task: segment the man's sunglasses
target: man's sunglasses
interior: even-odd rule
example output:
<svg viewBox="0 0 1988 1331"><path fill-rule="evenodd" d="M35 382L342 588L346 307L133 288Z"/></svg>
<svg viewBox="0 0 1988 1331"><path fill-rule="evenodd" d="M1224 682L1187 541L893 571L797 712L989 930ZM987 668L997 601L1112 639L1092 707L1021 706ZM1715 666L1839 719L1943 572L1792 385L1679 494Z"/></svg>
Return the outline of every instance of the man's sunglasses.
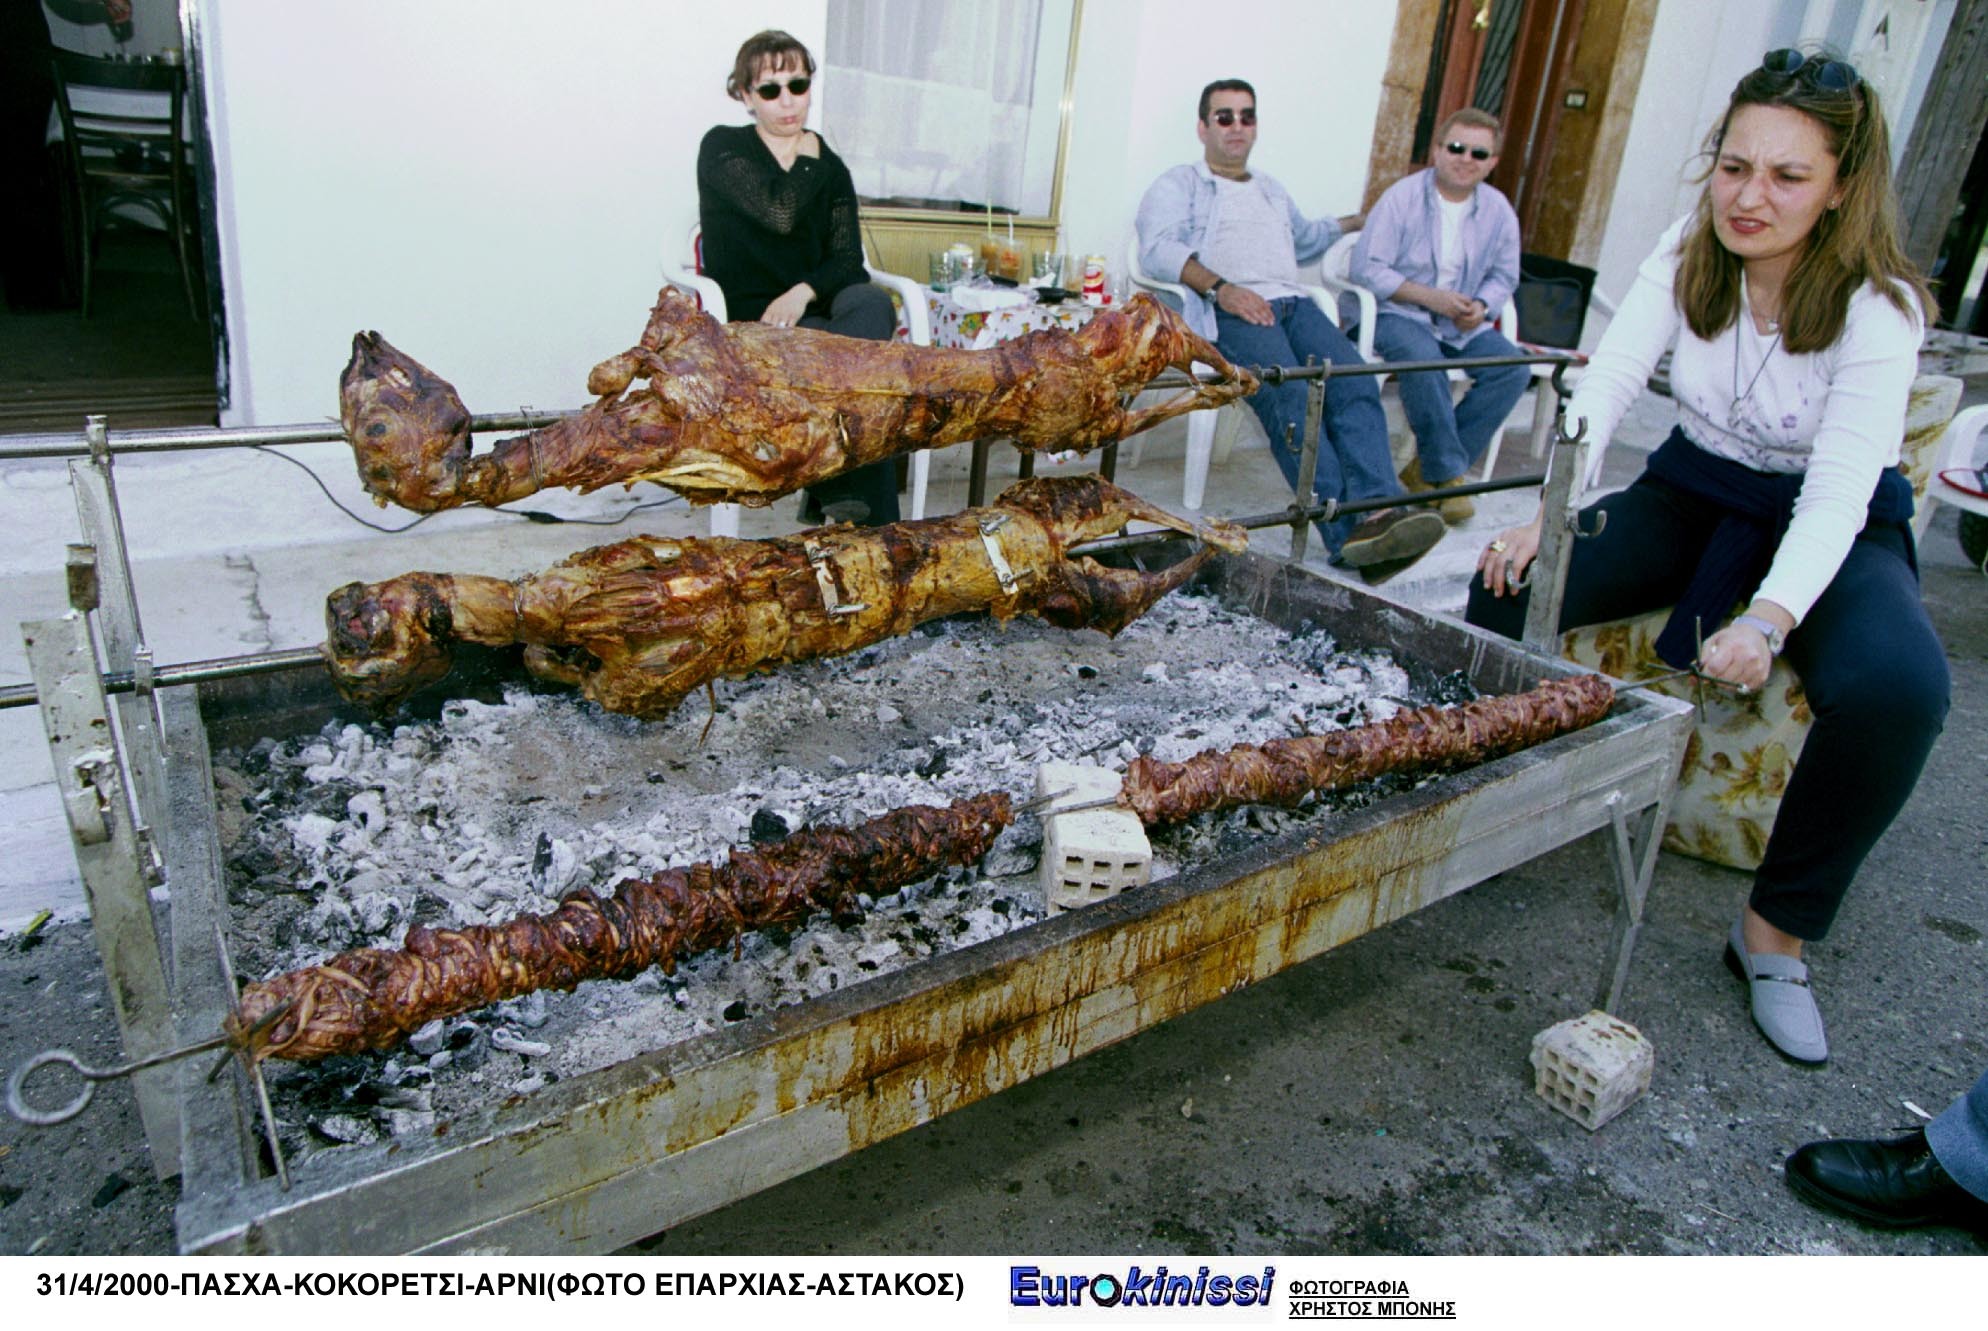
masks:
<svg viewBox="0 0 1988 1331"><path fill-rule="evenodd" d="M1224 108L1211 112L1208 118L1220 127L1229 128L1239 121L1243 126L1254 126L1257 122L1256 110L1252 107L1239 110Z"/></svg>
<svg viewBox="0 0 1988 1331"><path fill-rule="evenodd" d="M1857 88L1862 80L1854 67L1842 61L1809 55L1792 48L1781 48L1765 53L1760 68L1768 73L1782 77L1796 77L1809 86L1832 92L1849 92Z"/></svg>
<svg viewBox="0 0 1988 1331"><path fill-rule="evenodd" d="M1476 161L1482 162L1490 159L1493 155L1492 150L1482 147L1470 147L1461 142L1453 142L1446 144L1446 150L1449 154L1457 156L1467 155Z"/></svg>
<svg viewBox="0 0 1988 1331"><path fill-rule="evenodd" d="M777 100L782 90L782 85L776 81L770 81L756 86L754 90L760 99L769 102ZM797 98L808 93L812 80L808 77L797 77L788 80L785 86L787 91Z"/></svg>

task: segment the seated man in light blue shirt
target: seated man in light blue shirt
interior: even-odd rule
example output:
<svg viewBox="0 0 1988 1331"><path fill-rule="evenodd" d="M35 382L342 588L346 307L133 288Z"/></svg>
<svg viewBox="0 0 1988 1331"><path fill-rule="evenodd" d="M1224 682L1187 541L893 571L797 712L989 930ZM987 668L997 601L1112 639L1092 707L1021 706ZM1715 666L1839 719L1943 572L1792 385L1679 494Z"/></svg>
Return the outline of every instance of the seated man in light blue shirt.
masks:
<svg viewBox="0 0 1988 1331"><path fill-rule="evenodd" d="M1516 214L1504 194L1484 181L1497 164L1503 132L1495 116L1467 107L1446 118L1432 144L1432 166L1395 182L1376 203L1351 257L1350 280L1373 291L1379 302L1373 346L1383 359L1393 362L1515 355L1518 349L1490 324L1510 300L1519 280L1520 238ZM1414 489L1457 483L1486 450L1530 381L1529 368L1518 365L1478 370L1466 396L1453 407L1447 374L1435 370L1401 375L1399 392L1417 443L1418 457L1405 477ZM1456 522L1471 516L1468 498L1443 501L1444 518Z"/></svg>
<svg viewBox="0 0 1988 1331"><path fill-rule="evenodd" d="M1308 357L1335 364L1362 364L1352 344L1303 292L1297 281L1299 263L1317 259L1342 232L1335 220L1305 218L1278 182L1246 165L1257 133L1255 93L1248 83L1231 78L1210 84L1201 94L1197 128L1205 159L1170 169L1148 189L1136 218L1141 268L1154 277L1186 285L1193 292L1183 313L1190 327L1239 365L1302 367ZM1320 498L1342 501L1399 497L1376 380L1361 374L1327 381L1315 486ZM1333 562L1358 568L1369 582L1394 574L1428 551L1444 534L1441 517L1421 508L1389 508L1360 519L1350 515L1318 526ZM1302 383L1265 384L1249 401L1270 439L1273 456L1295 489L1305 416L1306 388Z"/></svg>

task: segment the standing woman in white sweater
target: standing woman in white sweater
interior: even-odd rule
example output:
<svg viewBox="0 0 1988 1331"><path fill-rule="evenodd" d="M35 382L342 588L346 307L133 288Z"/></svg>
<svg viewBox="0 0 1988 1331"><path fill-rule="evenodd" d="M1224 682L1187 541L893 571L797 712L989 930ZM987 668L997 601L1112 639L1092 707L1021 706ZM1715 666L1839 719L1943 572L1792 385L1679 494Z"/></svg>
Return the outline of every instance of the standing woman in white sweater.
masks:
<svg viewBox="0 0 1988 1331"><path fill-rule="evenodd" d="M1750 896L1728 940L1728 961L1750 986L1754 1022L1782 1053L1805 1064L1825 1061L1828 1045L1801 956L1804 942L1822 939L1866 855L1909 797L1946 715L1950 687L1944 651L1920 603L1909 486L1897 466L1928 293L1901 249L1886 127L1876 93L1845 61L1777 49L1741 81L1708 145L1713 164L1695 212L1669 229L1644 264L1573 397L1568 418L1587 420L1596 458L1666 347L1680 422L1634 484L1592 506L1609 515L1600 535L1575 543L1561 626L1577 627L1676 604L1656 647L1675 666L1690 664L1698 626L1707 631L1700 665L1707 673L1758 689L1781 651L1802 681L1815 721L1792 775ZM1523 627L1525 595L1517 586L1539 549L1539 519L1503 533L1482 553L1468 608L1469 621L1516 637Z"/></svg>

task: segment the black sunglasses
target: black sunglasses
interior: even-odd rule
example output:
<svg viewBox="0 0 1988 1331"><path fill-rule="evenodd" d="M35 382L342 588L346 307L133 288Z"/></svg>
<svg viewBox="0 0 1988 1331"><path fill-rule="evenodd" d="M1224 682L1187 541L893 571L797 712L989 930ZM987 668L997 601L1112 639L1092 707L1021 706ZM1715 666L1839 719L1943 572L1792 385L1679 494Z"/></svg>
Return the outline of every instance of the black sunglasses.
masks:
<svg viewBox="0 0 1988 1331"><path fill-rule="evenodd" d="M1230 127L1238 121L1245 126L1254 126L1257 122L1256 110L1252 107L1239 110L1224 108L1211 112L1208 118L1218 125L1224 128Z"/></svg>
<svg viewBox="0 0 1988 1331"><path fill-rule="evenodd" d="M760 99L771 102L778 99L781 92L781 84L776 81L770 81L756 86L754 90ZM796 97L805 96L811 85L811 78L803 76L789 79L786 84L786 90Z"/></svg>
<svg viewBox="0 0 1988 1331"><path fill-rule="evenodd" d="M1850 92L1861 84L1860 76L1854 67L1843 61L1808 55L1794 48L1781 48L1765 53L1760 68L1764 71L1780 77L1797 77L1809 86L1832 92Z"/></svg>
<svg viewBox="0 0 1988 1331"><path fill-rule="evenodd" d="M1460 156L1467 155L1476 161L1482 162L1490 159L1492 155L1492 150L1481 147L1468 147L1464 143L1452 141L1446 145L1446 151L1452 155Z"/></svg>

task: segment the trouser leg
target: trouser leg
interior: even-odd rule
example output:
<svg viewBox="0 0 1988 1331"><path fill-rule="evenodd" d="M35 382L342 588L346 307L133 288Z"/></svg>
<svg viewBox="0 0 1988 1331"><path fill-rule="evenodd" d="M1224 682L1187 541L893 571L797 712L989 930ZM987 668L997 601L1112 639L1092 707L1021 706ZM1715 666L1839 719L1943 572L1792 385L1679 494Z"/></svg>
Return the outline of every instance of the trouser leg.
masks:
<svg viewBox="0 0 1988 1331"><path fill-rule="evenodd" d="M1391 460L1384 409L1381 405L1376 375L1350 375L1327 379L1322 426L1328 439L1321 441L1322 450L1329 446L1338 456L1346 500L1393 497L1403 492ZM1310 357L1339 367L1364 365L1355 346L1310 299L1293 299L1285 321L1292 348L1301 361Z"/></svg>
<svg viewBox="0 0 1988 1331"><path fill-rule="evenodd" d="M1836 576L1788 641L1787 661L1801 680L1813 720L1781 803L1753 889L1751 906L1774 927L1809 941L1823 939L1860 865L1909 797L1945 720L1951 687L1944 650L1926 614L1901 531L1889 528L1869 530L1855 541Z"/></svg>
<svg viewBox="0 0 1988 1331"><path fill-rule="evenodd" d="M1460 441L1447 371L1420 371L1397 375L1398 392L1416 444L1423 478L1431 484L1455 478L1468 470L1469 459ZM1376 353L1389 362L1436 361L1446 359L1445 350L1427 326L1402 316L1383 313L1376 318L1374 342Z"/></svg>
<svg viewBox="0 0 1988 1331"><path fill-rule="evenodd" d="M1935 1157L1950 1176L1976 1198L1988 1203L1988 1073L1984 1073L1964 1096L1926 1127L1926 1135Z"/></svg>
<svg viewBox="0 0 1988 1331"><path fill-rule="evenodd" d="M1492 439L1502 428L1532 379L1530 367L1523 365L1482 368L1473 372L1472 385L1453 411L1457 438L1466 463L1460 472L1467 472L1483 458ZM1461 349L1444 349L1449 357L1485 358L1518 355L1520 350L1498 331L1492 328L1476 335ZM1436 484L1455 476L1430 476L1425 467L1425 478Z"/></svg>
<svg viewBox="0 0 1988 1331"><path fill-rule="evenodd" d="M1306 385L1289 382L1275 385L1266 383L1247 400L1269 438L1270 451L1288 485L1296 491L1306 409ZM1218 310L1216 346L1234 364L1249 366L1293 366L1301 363L1282 318L1269 325L1254 324ZM1345 483L1337 453L1321 438L1314 484L1319 500L1346 498ZM1337 555L1348 526L1342 523L1316 525L1330 555ZM1273 310L1287 302L1274 302Z"/></svg>
<svg viewBox="0 0 1988 1331"><path fill-rule="evenodd" d="M856 525L880 526L900 520L895 459L885 459L812 484L808 490L827 516L829 507L838 503L862 503L868 512ZM888 341L894 336L897 317L889 293L873 284L861 283L837 292L827 318L811 315L799 320L802 326L867 340Z"/></svg>

